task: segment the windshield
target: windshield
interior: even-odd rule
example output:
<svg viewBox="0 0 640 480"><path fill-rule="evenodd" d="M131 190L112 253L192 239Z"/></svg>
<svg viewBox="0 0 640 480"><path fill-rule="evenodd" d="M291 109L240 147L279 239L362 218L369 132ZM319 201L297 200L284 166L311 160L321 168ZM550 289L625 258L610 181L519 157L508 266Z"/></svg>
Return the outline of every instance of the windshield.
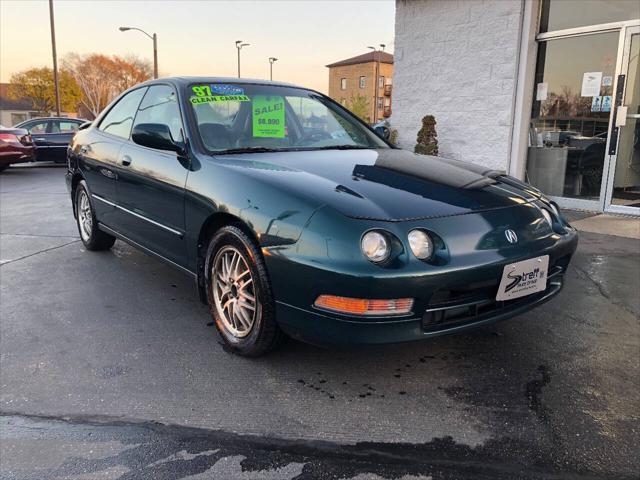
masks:
<svg viewBox="0 0 640 480"><path fill-rule="evenodd" d="M332 149L390 148L377 135L355 120L337 105L316 93L296 88L268 85L215 83L189 85L187 95L194 112L202 142L208 150L220 153Z"/></svg>

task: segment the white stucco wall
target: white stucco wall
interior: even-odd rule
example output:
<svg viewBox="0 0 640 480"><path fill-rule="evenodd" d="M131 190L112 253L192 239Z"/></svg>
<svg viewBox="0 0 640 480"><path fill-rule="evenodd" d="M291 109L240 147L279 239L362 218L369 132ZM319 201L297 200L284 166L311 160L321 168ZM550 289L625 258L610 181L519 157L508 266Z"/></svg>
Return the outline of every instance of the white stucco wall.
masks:
<svg viewBox="0 0 640 480"><path fill-rule="evenodd" d="M394 85L392 125L398 129L400 147L413 150L423 115L432 114L436 119L440 156L481 164L493 168L507 170L510 153L514 102L518 64L519 35L523 2L518 0L396 0Z"/></svg>

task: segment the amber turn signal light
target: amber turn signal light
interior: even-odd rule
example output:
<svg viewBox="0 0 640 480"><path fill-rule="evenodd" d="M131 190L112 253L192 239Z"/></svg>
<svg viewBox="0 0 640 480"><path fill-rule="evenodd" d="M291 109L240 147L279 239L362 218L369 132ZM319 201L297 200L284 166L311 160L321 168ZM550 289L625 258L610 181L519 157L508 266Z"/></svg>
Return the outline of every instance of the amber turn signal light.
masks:
<svg viewBox="0 0 640 480"><path fill-rule="evenodd" d="M315 301L314 306L321 309L351 315L374 316L382 316L399 315L411 313L414 301L412 298L392 299L363 299L326 295L320 295Z"/></svg>

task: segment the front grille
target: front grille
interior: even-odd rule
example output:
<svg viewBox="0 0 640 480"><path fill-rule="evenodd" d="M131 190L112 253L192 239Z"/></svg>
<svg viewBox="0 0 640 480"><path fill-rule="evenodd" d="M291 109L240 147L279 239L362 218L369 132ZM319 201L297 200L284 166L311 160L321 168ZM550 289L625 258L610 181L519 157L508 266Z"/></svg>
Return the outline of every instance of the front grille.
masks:
<svg viewBox="0 0 640 480"><path fill-rule="evenodd" d="M559 290L562 284L562 277L566 266L568 262L558 261L550 268L547 280L547 287L545 291L508 301L495 301L499 283L498 279L480 283L476 283L463 287L438 290L432 296L422 319L422 326L425 331L434 331L448 329L460 325L477 322L509 311L526 304L534 302L554 291Z"/></svg>

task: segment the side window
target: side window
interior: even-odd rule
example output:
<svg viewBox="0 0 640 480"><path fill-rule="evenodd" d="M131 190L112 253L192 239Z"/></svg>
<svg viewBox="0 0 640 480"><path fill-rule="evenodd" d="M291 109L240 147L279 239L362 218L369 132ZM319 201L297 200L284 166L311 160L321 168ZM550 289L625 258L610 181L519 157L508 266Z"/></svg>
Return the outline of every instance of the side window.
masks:
<svg viewBox="0 0 640 480"><path fill-rule="evenodd" d="M163 124L168 126L171 132L173 139L177 142L183 142L182 131L182 124L178 102L176 93L172 87L164 85L156 85L149 88L139 108L133 126L148 123Z"/></svg>
<svg viewBox="0 0 640 480"><path fill-rule="evenodd" d="M107 114L101 122L99 126L99 130L127 139L129 138L135 115L138 106L147 88L140 88L125 95Z"/></svg>
<svg viewBox="0 0 640 480"><path fill-rule="evenodd" d="M47 126L48 122L46 121L41 121L43 122L38 122L30 124L27 128L31 135L45 134L47 129Z"/></svg>
<svg viewBox="0 0 640 480"><path fill-rule="evenodd" d="M52 123L52 133L73 133L77 131L79 126L78 122L66 121L57 121Z"/></svg>

